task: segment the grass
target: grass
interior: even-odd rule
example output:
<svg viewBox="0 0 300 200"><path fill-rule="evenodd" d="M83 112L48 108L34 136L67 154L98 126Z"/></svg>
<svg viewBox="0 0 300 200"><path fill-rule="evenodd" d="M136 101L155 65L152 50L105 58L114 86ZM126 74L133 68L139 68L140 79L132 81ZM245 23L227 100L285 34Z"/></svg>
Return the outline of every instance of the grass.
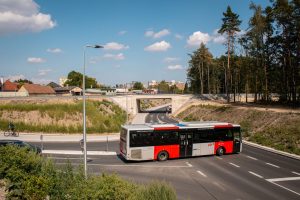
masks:
<svg viewBox="0 0 300 200"><path fill-rule="evenodd" d="M53 133L51 132L60 133L78 133L82 132L82 101L78 101L74 103L44 104L35 104L31 103L15 104L8 104L0 105L0 130L7 130L8 124L11 120L15 125L18 132L38 132ZM103 100L104 101L87 101L86 107L87 123L87 132L90 133L118 132L122 124L124 124L126 119L126 113L119 107L111 102ZM35 111L39 117L38 121L31 121L29 113ZM4 113L9 116L9 119L3 117ZM25 119L21 119L18 115L25 116Z"/></svg>
<svg viewBox="0 0 300 200"><path fill-rule="evenodd" d="M211 120L218 121L223 121L240 124L241 126L242 132L244 139L252 141L256 143L275 148L276 149L300 155L300 114L294 113L278 113L270 111L261 111L249 108L247 109L241 109L237 107L225 106L200 105L198 106L192 106L179 114L178 117L184 121L195 121L202 120L207 121Z"/></svg>

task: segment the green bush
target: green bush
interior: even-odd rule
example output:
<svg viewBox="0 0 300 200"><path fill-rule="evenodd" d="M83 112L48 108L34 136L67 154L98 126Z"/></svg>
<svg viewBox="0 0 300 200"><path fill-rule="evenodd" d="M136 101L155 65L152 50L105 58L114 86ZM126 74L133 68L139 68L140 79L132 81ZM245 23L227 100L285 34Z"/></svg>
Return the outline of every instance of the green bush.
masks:
<svg viewBox="0 0 300 200"><path fill-rule="evenodd" d="M72 167L70 163L57 169L51 161L25 149L14 146L8 146L6 147L0 147L0 180L4 180L7 192L6 199L24 199L43 200L48 198L57 200L80 199L120 200L172 200L177 198L173 188L166 183L155 182L148 185L149 186L139 185L125 180L114 174L113 175L103 174L98 176L92 175L87 179L85 179L82 167L76 168Z"/></svg>
<svg viewBox="0 0 300 200"><path fill-rule="evenodd" d="M167 200L176 199L176 194L172 187L168 184L164 182L158 182L156 181L151 183L147 186L142 187L140 194L141 193L139 200Z"/></svg>

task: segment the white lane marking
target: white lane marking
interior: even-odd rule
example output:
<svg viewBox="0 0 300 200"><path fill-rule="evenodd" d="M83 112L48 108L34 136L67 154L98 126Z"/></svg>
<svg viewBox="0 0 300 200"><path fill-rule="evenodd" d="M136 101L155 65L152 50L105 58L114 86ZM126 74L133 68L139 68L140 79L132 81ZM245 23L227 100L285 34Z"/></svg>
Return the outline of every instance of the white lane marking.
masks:
<svg viewBox="0 0 300 200"><path fill-rule="evenodd" d="M230 162L229 164L234 166L238 168L240 168L240 166Z"/></svg>
<svg viewBox="0 0 300 200"><path fill-rule="evenodd" d="M84 158L80 157L76 158L72 158L58 157L46 157L50 159L63 160L81 160ZM86 159L90 160L93 158L88 158Z"/></svg>
<svg viewBox="0 0 300 200"><path fill-rule="evenodd" d="M270 182L274 182L287 181L300 180L300 177L286 177L284 178L280 178L266 179L266 180Z"/></svg>
<svg viewBox="0 0 300 200"><path fill-rule="evenodd" d="M113 167L138 167L155 168L153 169L158 168L188 168L190 167L185 165L183 166L174 166L170 165L172 166L162 165L163 166L155 165L142 165L130 164L124 165L126 164L121 165L123 164L98 164L88 163L89 166L96 166ZM57 164L62 165L69 164L69 163L54 163ZM82 163L71 163L73 165L79 165Z"/></svg>
<svg viewBox="0 0 300 200"><path fill-rule="evenodd" d="M197 173L198 173L204 177L207 177L204 173L198 170Z"/></svg>
<svg viewBox="0 0 300 200"><path fill-rule="evenodd" d="M268 181L271 183L278 186L291 192L300 196L300 194L290 189L278 184L274 182Z"/></svg>
<svg viewBox="0 0 300 200"><path fill-rule="evenodd" d="M246 156L249 158L253 160L258 160L258 159L250 156Z"/></svg>
<svg viewBox="0 0 300 200"><path fill-rule="evenodd" d="M45 154L55 154L72 155L81 155L84 153L81 151L75 151L59 150L43 150L42 153ZM108 151L87 151L87 155L117 155L117 153L116 152Z"/></svg>
<svg viewBox="0 0 300 200"><path fill-rule="evenodd" d="M267 165L272 166L276 168L280 168L280 167L271 163L266 163Z"/></svg>
<svg viewBox="0 0 300 200"><path fill-rule="evenodd" d="M300 176L300 173L292 171L292 173Z"/></svg>
<svg viewBox="0 0 300 200"><path fill-rule="evenodd" d="M189 162L186 162L187 166L192 167L192 163L191 165Z"/></svg>
<svg viewBox="0 0 300 200"><path fill-rule="evenodd" d="M223 158L216 156L217 159L222 160Z"/></svg>
<svg viewBox="0 0 300 200"><path fill-rule="evenodd" d="M262 178L264 177L251 171L248 171L249 173L260 178Z"/></svg>

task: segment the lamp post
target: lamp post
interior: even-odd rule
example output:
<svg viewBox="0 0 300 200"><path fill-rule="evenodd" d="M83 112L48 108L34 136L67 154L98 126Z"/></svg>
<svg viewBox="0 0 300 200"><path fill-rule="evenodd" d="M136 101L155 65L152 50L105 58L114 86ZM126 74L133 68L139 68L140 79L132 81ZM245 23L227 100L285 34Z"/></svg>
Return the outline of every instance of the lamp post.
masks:
<svg viewBox="0 0 300 200"><path fill-rule="evenodd" d="M83 139L84 147L83 145L84 151L84 166L85 178L87 178L87 147L86 142L87 144L86 137L86 104L85 87L85 76L86 58L86 48L103 48L103 46L97 45L85 45L84 48L83 56L84 58L83 75L83 109Z"/></svg>

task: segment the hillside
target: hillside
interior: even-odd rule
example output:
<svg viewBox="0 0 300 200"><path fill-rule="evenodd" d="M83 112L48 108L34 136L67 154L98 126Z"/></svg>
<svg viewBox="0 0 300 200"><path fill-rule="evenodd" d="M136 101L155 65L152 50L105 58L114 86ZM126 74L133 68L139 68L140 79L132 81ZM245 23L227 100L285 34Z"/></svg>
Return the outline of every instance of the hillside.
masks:
<svg viewBox="0 0 300 200"><path fill-rule="evenodd" d="M183 121L194 121L203 120L205 121L210 120L223 121L240 124L241 126L244 139L251 141L280 150L300 155L300 113L296 112L278 112L270 110L240 107L236 106L216 105L193 105L177 115L178 118Z"/></svg>
<svg viewBox="0 0 300 200"><path fill-rule="evenodd" d="M74 99L58 100L60 99L50 100L22 100L2 101L0 104L0 128L2 131L7 129L9 121L13 122L16 126L17 131L22 132L36 132L59 133L82 133L82 101ZM120 128L121 124L125 123L126 117L126 113L119 107L113 103L104 99L92 100L87 101L86 114L87 112L87 132L90 133L118 132Z"/></svg>

